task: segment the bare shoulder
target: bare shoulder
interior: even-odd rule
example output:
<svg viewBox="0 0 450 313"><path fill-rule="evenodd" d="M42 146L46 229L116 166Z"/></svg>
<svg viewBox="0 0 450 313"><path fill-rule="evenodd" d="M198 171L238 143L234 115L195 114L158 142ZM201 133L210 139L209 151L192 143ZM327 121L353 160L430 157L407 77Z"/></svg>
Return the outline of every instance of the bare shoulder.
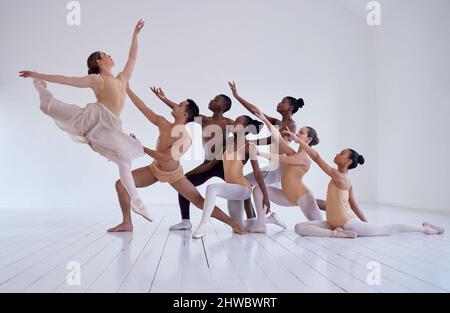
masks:
<svg viewBox="0 0 450 313"><path fill-rule="evenodd" d="M235 121L229 118L226 118L225 116L225 121L227 125L234 125L235 123Z"/></svg>
<svg viewBox="0 0 450 313"><path fill-rule="evenodd" d="M336 185L339 189L349 190L351 187L350 182L345 174L339 172L338 170L334 169L333 168L333 173L332 178Z"/></svg>
<svg viewBox="0 0 450 313"><path fill-rule="evenodd" d="M95 74L90 74L86 77L89 79L90 83L92 89L96 90L100 89L103 85L103 78L101 75Z"/></svg>
<svg viewBox="0 0 450 313"><path fill-rule="evenodd" d="M282 122L280 126L284 127L282 128L286 128L286 127L290 129L291 131L295 133L297 130L297 126L296 122L292 119L287 121Z"/></svg>
<svg viewBox="0 0 450 313"><path fill-rule="evenodd" d="M101 75L95 74L91 74L87 75L88 79L92 82L95 83L99 83L103 82L103 77Z"/></svg>

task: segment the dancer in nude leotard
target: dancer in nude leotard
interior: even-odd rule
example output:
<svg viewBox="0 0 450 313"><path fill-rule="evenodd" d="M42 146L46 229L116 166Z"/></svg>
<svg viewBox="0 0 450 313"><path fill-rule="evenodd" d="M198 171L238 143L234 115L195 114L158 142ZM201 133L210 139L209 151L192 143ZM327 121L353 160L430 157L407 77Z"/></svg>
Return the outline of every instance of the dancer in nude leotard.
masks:
<svg viewBox="0 0 450 313"><path fill-rule="evenodd" d="M21 71L20 76L25 78L29 77L33 78L34 84L39 94L41 111L52 118L60 128L68 133L76 141L87 144L95 151L118 165L120 180L130 197L132 210L151 221L152 217L146 208L136 189L131 172L133 159L144 155L143 146L139 141L122 132L120 116L124 106L126 94L126 86L133 73L137 57L138 43L138 35L144 26L144 21L140 20L134 30L128 60L123 70L117 76L113 76L112 69L115 64L111 56L103 52L98 51L91 54L87 61L89 75L82 77L70 77L59 75L50 75L29 71ZM55 98L46 87L45 81L82 88L89 88L93 90L98 102L88 104L85 108L65 103Z"/></svg>
<svg viewBox="0 0 450 313"><path fill-rule="evenodd" d="M268 186L267 191L270 201L283 206L298 206L308 220L323 220L313 194L307 186L303 183L302 178L308 171L310 167L311 161L308 155L300 147L297 152L291 148L277 130L264 115L260 110L254 113L267 125L272 134L273 141L279 142L280 148L280 154L270 154L258 151L259 155L269 159L275 159L282 164L281 189L273 186ZM253 191L254 199L257 210L257 215L256 222L250 225L247 230L251 232L265 232L267 220L265 217L265 212L261 206L261 200L262 194L259 187L255 187ZM311 146L318 144L319 140L316 131L310 127L304 127L296 134ZM277 224L286 227L279 218L277 218ZM276 216L274 211L270 217Z"/></svg>
<svg viewBox="0 0 450 313"><path fill-rule="evenodd" d="M204 211L200 222L192 236L195 240L204 236L207 222L215 206L216 197L220 197L228 200L228 206L232 217L239 225L244 226L243 220L238 217L240 212L244 211L244 201L251 197L252 186L249 180L244 176L243 171L244 164L250 159L252 167L254 171L256 180L263 194L261 201L266 210L270 210L270 205L263 178L260 172L256 154L256 147L245 138L249 128L255 130L253 133L259 132L262 123L252 119L247 116L241 116L236 119L236 126L234 130L234 136L229 139L222 157L222 161L224 173L224 183L218 183L207 185L204 207ZM218 162L215 160L211 161L211 163Z"/></svg>

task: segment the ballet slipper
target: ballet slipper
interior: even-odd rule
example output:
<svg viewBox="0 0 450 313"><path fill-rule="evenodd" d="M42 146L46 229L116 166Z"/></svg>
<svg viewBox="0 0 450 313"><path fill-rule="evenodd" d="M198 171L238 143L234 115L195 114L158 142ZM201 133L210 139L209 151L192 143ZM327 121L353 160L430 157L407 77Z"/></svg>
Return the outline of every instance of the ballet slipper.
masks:
<svg viewBox="0 0 450 313"><path fill-rule="evenodd" d="M47 85L45 81L39 79L33 78L33 83L36 89L43 88L47 88Z"/></svg>
<svg viewBox="0 0 450 313"><path fill-rule="evenodd" d="M151 222L153 221L153 218L151 214L147 209L142 201L141 199L137 200L131 201L131 208L133 212L141 216L147 220Z"/></svg>
<svg viewBox="0 0 450 313"><path fill-rule="evenodd" d="M281 228L286 229L287 229L287 226L285 222L281 220L276 212L272 212L272 214L268 217L267 218L267 223L271 223L281 227Z"/></svg>
<svg viewBox="0 0 450 313"><path fill-rule="evenodd" d="M205 230L204 230L206 225L202 224L199 224L196 230L193 232L192 237L194 239L201 239L205 234Z"/></svg>
<svg viewBox="0 0 450 313"><path fill-rule="evenodd" d="M169 229L170 231L181 230L190 230L192 227L192 225L189 219L183 219L180 223L170 226Z"/></svg>
<svg viewBox="0 0 450 313"><path fill-rule="evenodd" d="M433 224L426 222L425 222L422 224L424 228L425 228L423 232L428 235L434 235L443 234L445 230L442 228Z"/></svg>

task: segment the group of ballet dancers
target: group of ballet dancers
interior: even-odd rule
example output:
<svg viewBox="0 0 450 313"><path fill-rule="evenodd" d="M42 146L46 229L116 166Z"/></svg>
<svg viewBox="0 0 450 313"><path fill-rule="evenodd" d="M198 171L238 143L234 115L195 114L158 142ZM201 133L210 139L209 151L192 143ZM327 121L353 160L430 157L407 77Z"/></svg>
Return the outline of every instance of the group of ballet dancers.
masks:
<svg viewBox="0 0 450 313"><path fill-rule="evenodd" d="M41 111L52 118L60 128L66 132L76 141L87 144L94 150L118 166L120 179L115 184L123 217L123 222L107 231L113 232L133 230L131 210L152 222L154 218L138 194L137 189L149 186L158 181L170 184L178 193L182 221L169 230L186 230L192 228L189 211L190 203L203 210L201 221L192 234L193 239L202 238L206 232L209 218L213 217L229 225L235 233L255 232L266 233L266 224L272 223L283 228L288 227L271 208L271 203L286 207L298 207L308 221L295 224L295 232L302 236L321 236L347 238L388 235L399 233L419 232L430 235L445 232L441 227L425 222L419 226L399 224L382 225L369 223L356 202L348 172L365 162L364 157L354 150L347 147L335 155L333 168L312 147L320 143L315 129L309 126L299 127L293 119L294 114L305 105L302 99L286 96L277 106L277 112L281 115L280 119L265 114L258 107L240 96L235 82L228 82L233 97L247 109L255 118L245 115L239 116L234 120L223 116L232 106L231 98L221 93L211 100L208 107L212 115L206 116L199 113L199 108L193 100L187 99L178 103L168 99L161 88L151 87L151 91L171 109L172 121L156 113L133 92L129 84L136 63L138 47L138 37L145 23L141 19L135 26L128 60L123 70L115 77L112 73L114 62L110 55L99 51L92 53L87 60L88 75L83 77L70 77L59 75L50 75L32 71L20 71L20 77L31 77L39 94ZM155 149L145 148L136 137L123 132L120 117L127 96L151 123L159 129L159 135ZM65 103L55 98L47 88L47 82L92 89L98 100L83 107ZM195 122L201 124L205 161L185 175L179 161L193 143L185 124ZM330 179L328 186L326 200L318 200L302 180L314 161ZM148 166L132 170L132 160L146 154L155 160ZM204 199L196 188L213 177L221 178L224 182L208 184ZM246 138L247 133L258 134L265 124L270 132L269 137L252 140ZM228 215L215 205L218 197L227 199ZM250 160L253 172L244 176L243 167ZM269 164L263 168L259 167L258 156L269 160ZM264 152L257 148L262 145L270 145L270 153ZM324 210L327 214L325 221L320 211Z"/></svg>

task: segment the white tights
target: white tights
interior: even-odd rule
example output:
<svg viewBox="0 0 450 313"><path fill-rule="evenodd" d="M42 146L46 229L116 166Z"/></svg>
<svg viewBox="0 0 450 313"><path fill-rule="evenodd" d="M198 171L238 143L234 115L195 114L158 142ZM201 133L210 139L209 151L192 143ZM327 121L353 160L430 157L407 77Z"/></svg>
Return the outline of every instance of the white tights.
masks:
<svg viewBox="0 0 450 313"><path fill-rule="evenodd" d="M311 192L302 196L297 200L297 206L299 206L306 218L310 221L320 221L323 219L319 209L317 205L315 197ZM266 220L266 214L262 201L263 197L261 189L258 187L253 188L253 195L256 209L257 213L257 217L255 222L252 228L261 229L265 228ZM266 187L268 195L270 201L278 205L288 207L294 207L295 205L289 202L289 201L283 193L281 189L271 186Z"/></svg>
<svg viewBox="0 0 450 313"><path fill-rule="evenodd" d="M200 223L195 231L194 230L193 237L196 238L200 238L203 236L205 227L215 207L216 203L216 198L219 197L229 200L229 206L231 203L231 207L230 213L232 218L237 216L238 214L242 214L242 204L244 200L248 199L251 195L251 189L247 187L241 185L228 183L215 183L207 186L204 204L202 217ZM239 218L237 217L237 221L239 224ZM238 205L237 205L239 201L241 203ZM242 216L241 219L241 223L242 225Z"/></svg>
<svg viewBox="0 0 450 313"><path fill-rule="evenodd" d="M39 93L40 101L40 108L43 113L51 117L57 121L65 121L76 115L83 114L83 109L76 105L65 103L55 99L54 97L48 89L43 86L44 82L37 80L34 84ZM132 161L124 160L117 158L110 159L118 166L120 179L123 185L129 194L131 201L131 205L133 209L138 211L145 210L145 207L137 191L132 174Z"/></svg>
<svg viewBox="0 0 450 313"><path fill-rule="evenodd" d="M420 226L415 226L400 224L392 224L382 225L363 222L356 218L351 218L342 228L345 230L353 231L359 236L382 236L391 235L397 233L403 233L424 232L424 227ZM326 221L312 221L310 222L298 223L295 227L296 233L302 236L331 237L333 237L333 228L330 227Z"/></svg>

